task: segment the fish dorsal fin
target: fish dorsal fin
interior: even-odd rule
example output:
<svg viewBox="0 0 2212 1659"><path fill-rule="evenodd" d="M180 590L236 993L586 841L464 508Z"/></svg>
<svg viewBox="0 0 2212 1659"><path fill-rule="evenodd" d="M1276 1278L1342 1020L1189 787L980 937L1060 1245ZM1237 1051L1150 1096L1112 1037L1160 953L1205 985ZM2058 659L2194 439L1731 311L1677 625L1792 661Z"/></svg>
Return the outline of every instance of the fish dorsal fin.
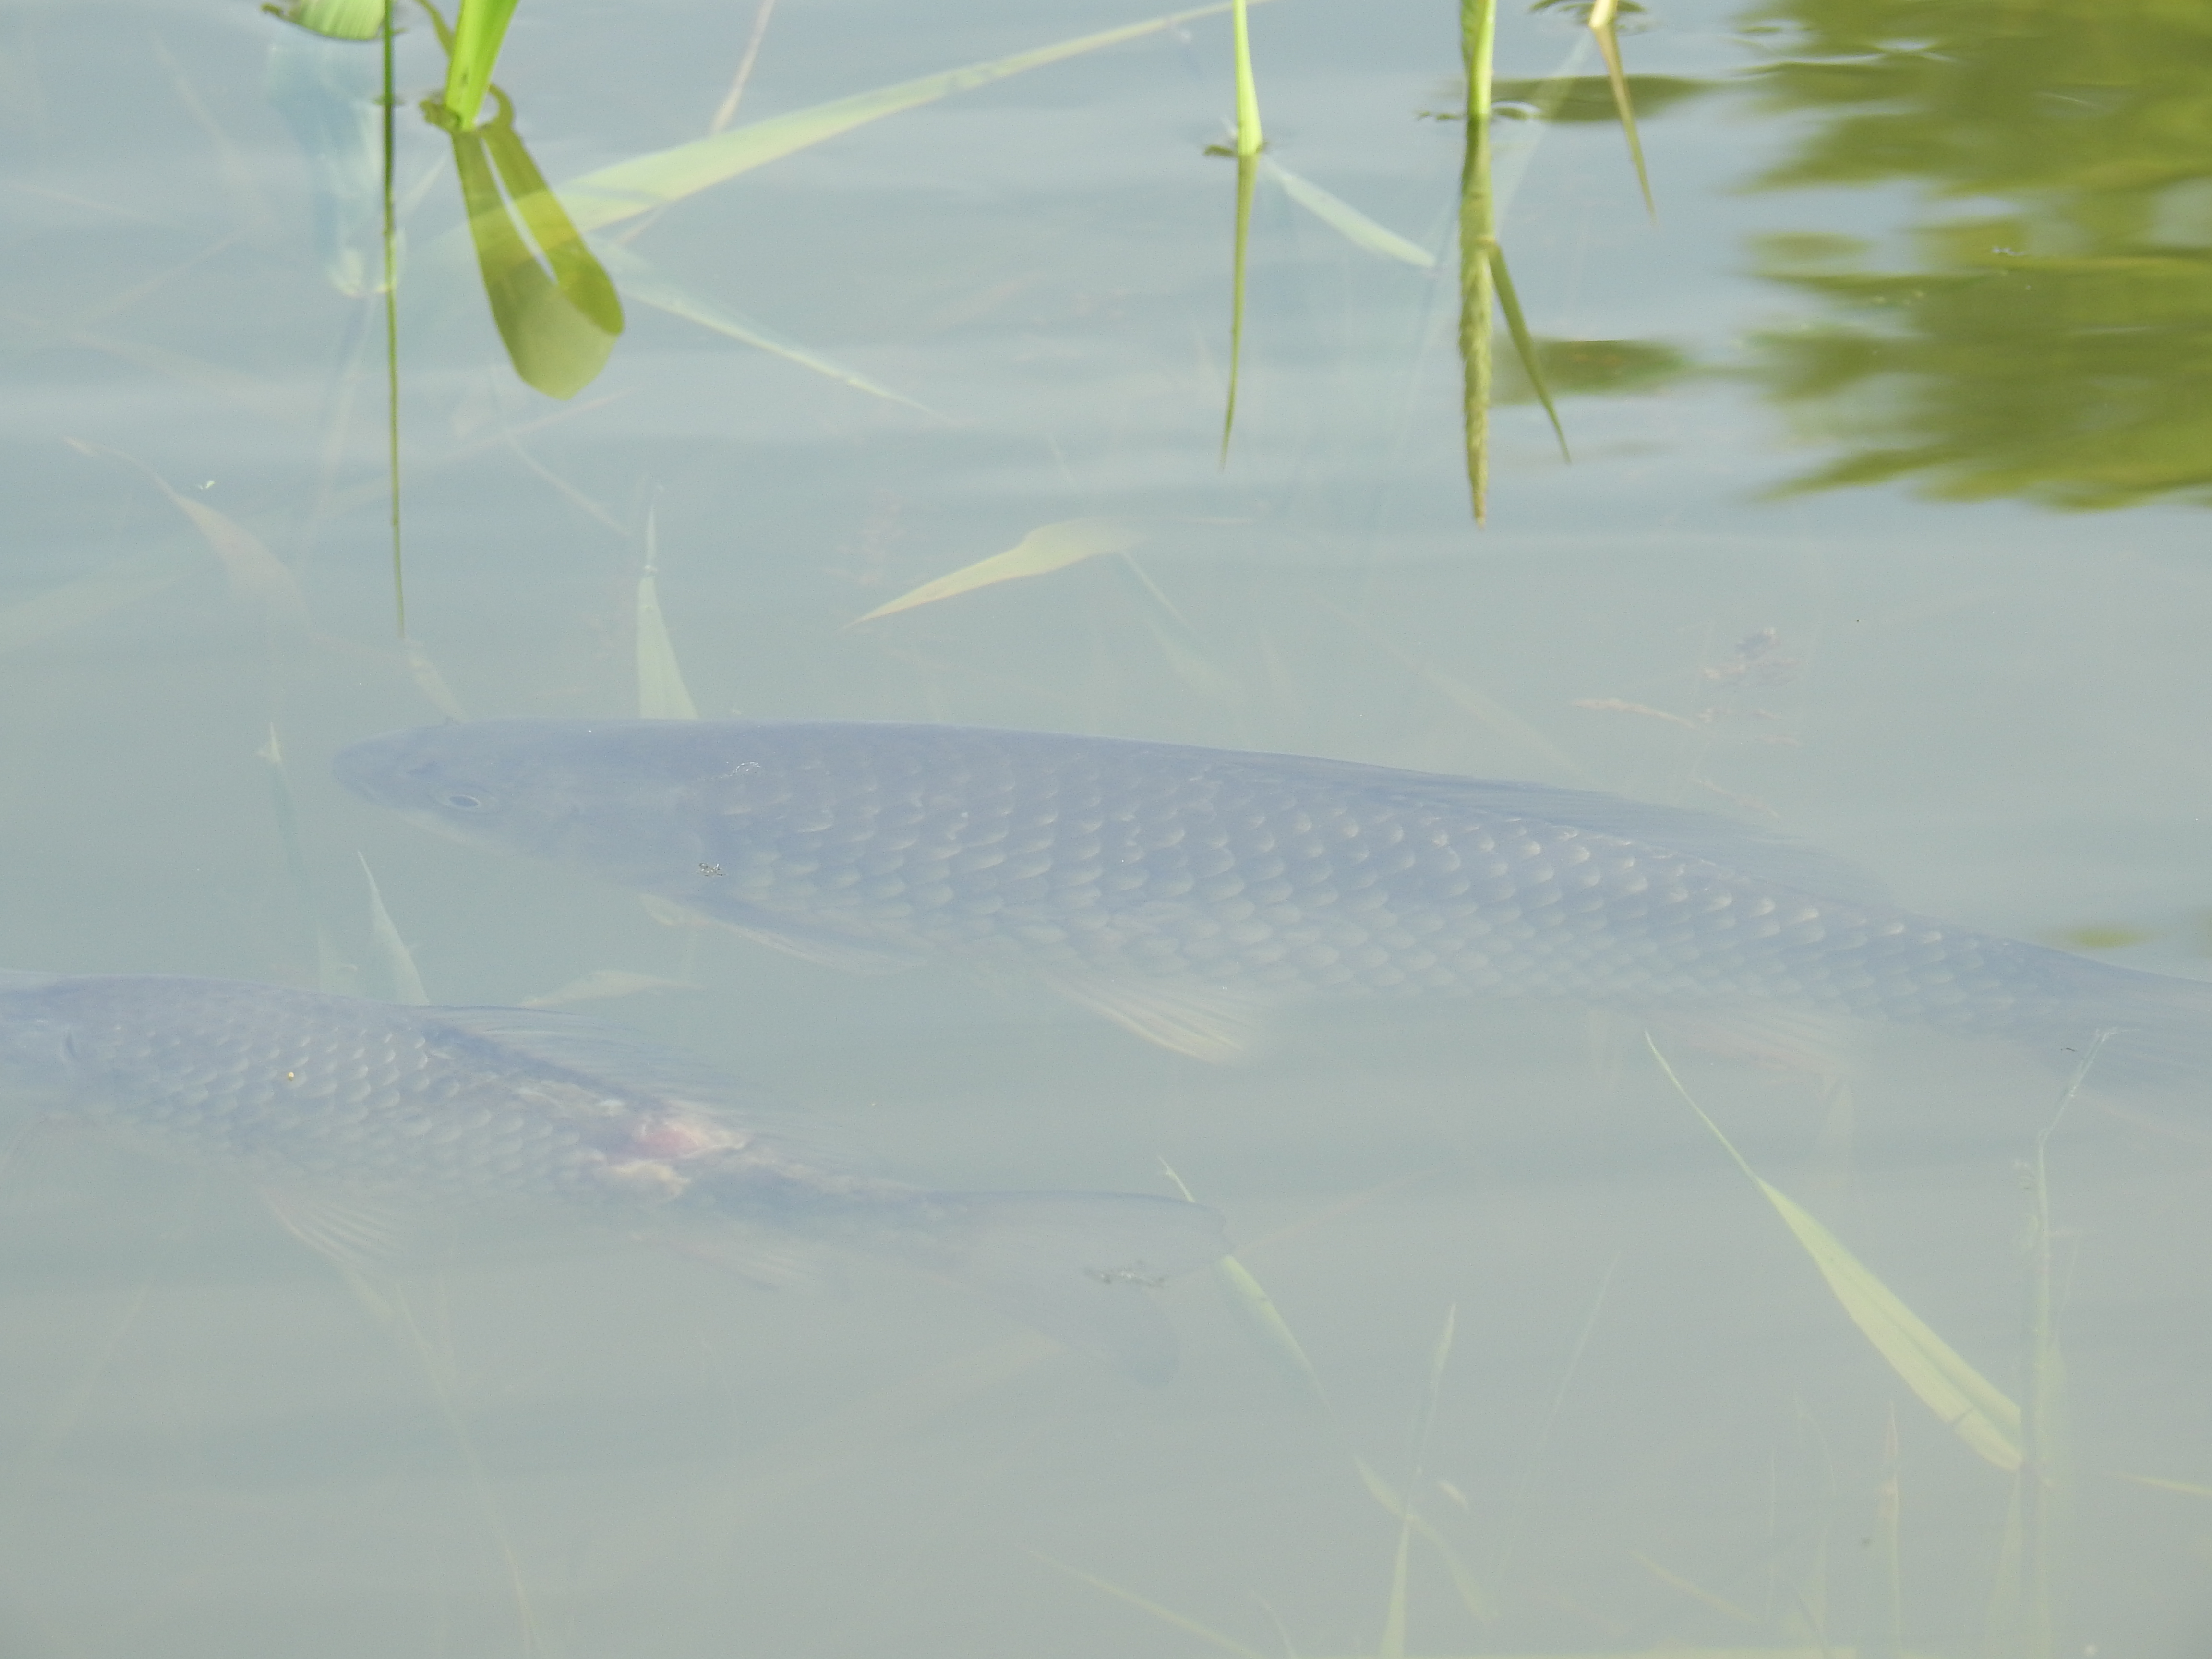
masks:
<svg viewBox="0 0 2212 1659"><path fill-rule="evenodd" d="M1208 1063L1228 1063L1250 1059L1265 1040L1265 1005L1258 996L1219 987L1054 968L1039 974L1043 983L1073 1002L1111 1020L1157 1045Z"/></svg>
<svg viewBox="0 0 2212 1659"><path fill-rule="evenodd" d="M1319 759L1267 757L1269 773L1327 781L1415 805L1520 817L1596 833L1709 861L1746 876L1844 901L1881 903L1887 897L1877 878L1851 863L1765 828L1694 809L1661 805L1620 795L1507 780L1456 777Z"/></svg>
<svg viewBox="0 0 2212 1659"><path fill-rule="evenodd" d="M921 951L847 936L828 927L767 912L738 901L721 899L711 890L690 896L684 906L753 940L817 965L857 974L880 975L902 971L922 965L927 958Z"/></svg>

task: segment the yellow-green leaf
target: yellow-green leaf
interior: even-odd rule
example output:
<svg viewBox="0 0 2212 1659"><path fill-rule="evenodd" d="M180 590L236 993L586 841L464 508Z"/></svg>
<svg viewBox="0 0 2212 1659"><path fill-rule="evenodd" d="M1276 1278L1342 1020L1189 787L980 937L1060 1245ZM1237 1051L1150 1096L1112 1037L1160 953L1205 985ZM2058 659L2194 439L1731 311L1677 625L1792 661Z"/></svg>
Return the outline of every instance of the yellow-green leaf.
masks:
<svg viewBox="0 0 2212 1659"><path fill-rule="evenodd" d="M327 38L362 42L377 37L383 29L388 0L300 0L296 4L265 4L262 9L303 29Z"/></svg>
<svg viewBox="0 0 2212 1659"><path fill-rule="evenodd" d="M1665 1076L1750 1180L1760 1189L1812 1259L1844 1310L1908 1388L1975 1452L2001 1470L2017 1470L2023 1463L2020 1407L1966 1361L1813 1216L1756 1173L1688 1092L1657 1046L1647 1035L1647 1044Z"/></svg>
<svg viewBox="0 0 2212 1659"><path fill-rule="evenodd" d="M1231 9L1228 4L1213 4L1090 34L959 69L933 74L744 125L592 172L561 186L559 192L574 223L588 231L689 197L707 187L872 121L1020 73L1177 27L1185 22Z"/></svg>
<svg viewBox="0 0 2212 1659"><path fill-rule="evenodd" d="M1358 246L1374 253L1422 269L1433 269L1437 260L1431 252L1385 228L1332 193L1270 161L1267 164L1267 171L1293 203L1304 208Z"/></svg>
<svg viewBox="0 0 2212 1659"><path fill-rule="evenodd" d="M1123 551L1146 540L1151 533L1136 522L1123 519L1097 518L1057 522L1034 529L1013 547L915 588L856 619L861 623L1000 582L1048 574L1097 556Z"/></svg>

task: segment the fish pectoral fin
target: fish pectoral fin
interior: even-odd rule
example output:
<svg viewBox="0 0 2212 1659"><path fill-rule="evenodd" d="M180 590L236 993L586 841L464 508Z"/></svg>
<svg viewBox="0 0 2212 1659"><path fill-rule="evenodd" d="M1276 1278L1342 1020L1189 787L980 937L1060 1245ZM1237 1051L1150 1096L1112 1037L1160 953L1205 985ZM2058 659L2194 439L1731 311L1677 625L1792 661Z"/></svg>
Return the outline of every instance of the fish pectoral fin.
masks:
<svg viewBox="0 0 2212 1659"><path fill-rule="evenodd" d="M352 1280L368 1280L434 1260L440 1254L435 1241L420 1218L403 1210L349 1194L302 1188L264 1188L259 1194L276 1220L301 1242L324 1256Z"/></svg>
<svg viewBox="0 0 2212 1659"><path fill-rule="evenodd" d="M1208 1063L1228 1063L1250 1059L1266 1037L1267 1004L1256 994L1228 988L1057 969L1039 975L1043 983L1068 1000L1119 1024L1157 1045Z"/></svg>
<svg viewBox="0 0 2212 1659"><path fill-rule="evenodd" d="M1862 1023L1843 1017L1780 1006L1746 1004L1693 1011L1670 1011L1656 1022L1686 1044L1723 1059L1749 1062L1771 1070L1808 1073L1832 1077L1845 1073L1855 1042L1863 1030Z"/></svg>

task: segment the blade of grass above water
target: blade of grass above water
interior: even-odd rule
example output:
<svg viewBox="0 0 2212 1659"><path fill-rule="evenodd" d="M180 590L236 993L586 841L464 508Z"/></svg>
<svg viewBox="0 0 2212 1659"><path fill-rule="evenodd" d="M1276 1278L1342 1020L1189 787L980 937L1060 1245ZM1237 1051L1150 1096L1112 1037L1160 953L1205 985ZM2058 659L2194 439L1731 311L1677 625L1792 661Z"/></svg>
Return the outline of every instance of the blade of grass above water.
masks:
<svg viewBox="0 0 2212 1659"><path fill-rule="evenodd" d="M2021 1408L1958 1354L1815 1218L1755 1172L1687 1091L1650 1034L1646 1043L1663 1075L1738 1166L1769 1200L1811 1258L1848 1314L1907 1387L1976 1453L2001 1470L2018 1470L2023 1462Z"/></svg>
<svg viewBox="0 0 2212 1659"><path fill-rule="evenodd" d="M1264 145L1254 72L1250 58L1248 0L1234 0L1232 15L1234 70L1237 116L1235 149L1239 157L1256 156Z"/></svg>
<svg viewBox="0 0 2212 1659"><path fill-rule="evenodd" d="M449 67L441 101L462 126L474 125L483 98L490 84L491 72L518 0L461 0L449 48Z"/></svg>
<svg viewBox="0 0 2212 1659"><path fill-rule="evenodd" d="M596 170L561 185L558 191L572 221L583 230L597 228L684 198L738 174L873 121L1007 77L1231 9L1225 2L1172 14L830 101Z"/></svg>
<svg viewBox="0 0 2212 1659"><path fill-rule="evenodd" d="M1489 128L1495 27L1495 0L1461 0L1462 46L1467 93L1459 229L1461 301L1458 341L1462 364L1462 416L1466 467L1474 520L1479 527L1486 521L1488 472L1488 418L1492 385L1492 248L1496 246L1496 205L1490 173Z"/></svg>
<svg viewBox="0 0 2212 1659"><path fill-rule="evenodd" d="M1122 552L1147 541L1152 532L1133 520L1096 518L1056 522L1031 530L1017 545L915 588L857 618L854 626L1001 582L1045 574L1102 555Z"/></svg>

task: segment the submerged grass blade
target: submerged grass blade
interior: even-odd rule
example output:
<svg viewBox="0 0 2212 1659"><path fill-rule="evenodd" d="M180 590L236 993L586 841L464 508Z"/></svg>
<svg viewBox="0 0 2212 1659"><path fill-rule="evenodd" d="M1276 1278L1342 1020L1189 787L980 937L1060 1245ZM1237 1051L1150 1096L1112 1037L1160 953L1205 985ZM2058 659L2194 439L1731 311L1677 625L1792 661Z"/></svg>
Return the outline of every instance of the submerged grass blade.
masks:
<svg viewBox="0 0 2212 1659"><path fill-rule="evenodd" d="M657 595L656 550L653 520L647 517L647 557L636 589L635 627L638 713L641 719L698 720L697 708L686 687Z"/></svg>
<svg viewBox="0 0 2212 1659"><path fill-rule="evenodd" d="M304 629L307 618L305 603L291 571L256 536L224 514L175 489L150 467L124 453L72 438L64 441L83 455L114 460L133 469L149 479L193 526L222 567L233 594L262 609L270 621Z"/></svg>
<svg viewBox="0 0 2212 1659"><path fill-rule="evenodd" d="M1405 1659L1404 1644L1411 1544L1414 1533L1414 1511L1410 1503L1398 1504L1401 1525L1382 1637L1378 1649L1379 1659ZM1455 1333L1456 1305L1449 1306L1431 1355L1425 1399L1413 1450L1410 1491L1419 1491L1424 1476L1443 1382Z"/></svg>
<svg viewBox="0 0 2212 1659"><path fill-rule="evenodd" d="M1565 461L1572 462L1562 423L1544 380L1537 347L1527 325L1508 270L1502 246L1492 241L1489 252L1498 295L1522 368L1548 417Z"/></svg>
<svg viewBox="0 0 2212 1659"><path fill-rule="evenodd" d="M1615 110L1625 134L1647 214L1656 222L1656 207L1638 130L1631 89L1625 71L1618 42L1616 23L1618 0L1596 0L1587 22L1595 38L1606 66Z"/></svg>
<svg viewBox="0 0 2212 1659"><path fill-rule="evenodd" d="M463 127L474 125L517 0L461 0L451 40L448 74L441 101Z"/></svg>
<svg viewBox="0 0 2212 1659"><path fill-rule="evenodd" d="M882 88L744 125L592 172L561 185L559 192L575 225L592 230L688 197L713 185L873 121L1007 77L1124 42L1176 28L1182 23L1231 9L1223 3L1176 13Z"/></svg>
<svg viewBox="0 0 2212 1659"><path fill-rule="evenodd" d="M1035 1558L1109 1595L1146 1612L1159 1620L1196 1638L1219 1651L1237 1656L1237 1659L1270 1659L1267 1655L1169 1608L1100 1577L1036 1552L1031 1552Z"/></svg>
<svg viewBox="0 0 2212 1659"><path fill-rule="evenodd" d="M1232 15L1235 88L1237 110L1236 152L1241 158L1257 155L1264 143L1250 54L1247 0L1234 0Z"/></svg>
<svg viewBox="0 0 2212 1659"><path fill-rule="evenodd" d="M1271 159L1264 163L1267 173L1291 199L1361 249L1421 269L1434 269L1437 260L1430 251L1383 227L1334 194L1279 166Z"/></svg>
<svg viewBox="0 0 2212 1659"><path fill-rule="evenodd" d="M1015 547L918 586L857 618L854 626L1000 582L1046 574L1098 556L1122 552L1142 544L1152 533L1133 520L1096 518L1050 523L1030 532Z"/></svg>
<svg viewBox="0 0 2212 1659"><path fill-rule="evenodd" d="M1220 465L1226 466L1237 405L1241 362L1241 344L1245 308L1247 259L1251 213L1256 185L1257 157L1241 154L1237 158L1237 171L1233 239L1231 329L1228 356L1227 389L1219 459Z"/></svg>
<svg viewBox="0 0 2212 1659"><path fill-rule="evenodd" d="M1468 1613L1480 1621L1497 1617L1497 1607L1473 1571L1442 1533L1363 1459L1355 1457L1355 1467L1369 1492L1382 1508L1435 1549Z"/></svg>
<svg viewBox="0 0 2212 1659"><path fill-rule="evenodd" d="M2002 1470L2018 1470L2023 1462L2021 1408L1960 1357L1814 1218L1757 1174L1692 1097L1649 1033L1646 1043L1664 1076L1743 1172L1765 1195L1811 1258L1846 1312L1909 1389L1977 1454Z"/></svg>
<svg viewBox="0 0 2212 1659"><path fill-rule="evenodd" d="M1267 1291L1232 1253L1217 1259L1213 1272L1231 1305L1265 1355L1325 1408L1328 1403L1319 1375ZM1196 1202L1194 1194L1172 1167L1161 1158L1160 1166L1167 1179L1187 1202Z"/></svg>
<svg viewBox="0 0 2212 1659"><path fill-rule="evenodd" d="M884 386L758 323L696 296L635 252L617 243L605 242L596 250L603 264L622 280L622 289L629 299L792 362L859 391L937 416L938 410Z"/></svg>
<svg viewBox="0 0 2212 1659"><path fill-rule="evenodd" d="M380 888L364 855L357 853L368 886L370 931L390 984L391 1000L407 1006L427 1006L429 1001L411 952L392 921L381 897Z"/></svg>

